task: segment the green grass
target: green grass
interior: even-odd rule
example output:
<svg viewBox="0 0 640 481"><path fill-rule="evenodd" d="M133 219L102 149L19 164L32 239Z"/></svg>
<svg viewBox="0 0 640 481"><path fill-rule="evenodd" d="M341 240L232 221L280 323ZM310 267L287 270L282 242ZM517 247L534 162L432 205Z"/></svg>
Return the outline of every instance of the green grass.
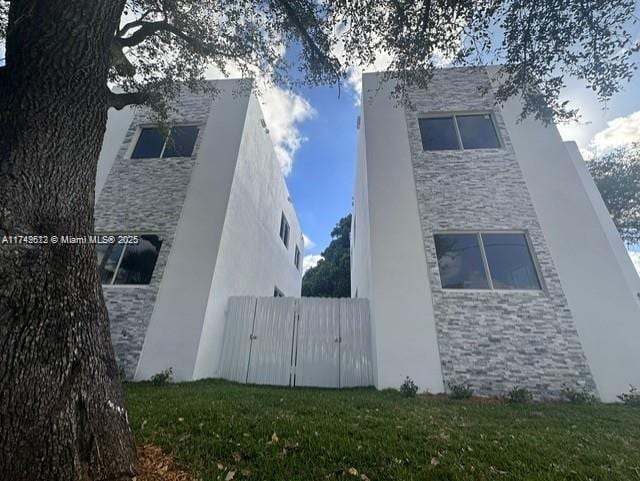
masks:
<svg viewBox="0 0 640 481"><path fill-rule="evenodd" d="M234 480L372 480L640 480L640 409L614 405L583 406L539 404L509 405L475 401L459 401L422 397L407 400L394 391L297 389L249 386L209 380L156 387L149 384L128 384L126 390L130 417L138 443L154 443L173 455L178 463L204 480L224 480L229 470L236 471ZM358 471L358 478L348 473L350 467ZM277 443L271 442L273 433L277 435Z"/></svg>

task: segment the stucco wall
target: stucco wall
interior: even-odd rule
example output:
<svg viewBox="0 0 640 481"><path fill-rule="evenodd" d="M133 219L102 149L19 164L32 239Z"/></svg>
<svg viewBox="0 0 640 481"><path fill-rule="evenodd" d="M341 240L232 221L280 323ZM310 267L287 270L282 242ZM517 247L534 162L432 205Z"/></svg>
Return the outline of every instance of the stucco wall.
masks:
<svg viewBox="0 0 640 481"><path fill-rule="evenodd" d="M521 107L517 101L506 102L502 114L509 127L510 138L526 182L571 310L581 341L601 398L605 401L615 401L617 395L628 390L630 383L640 387L640 309L637 296L640 289L640 282L592 179L574 144L567 149L555 126L545 126L531 119L516 123Z"/></svg>
<svg viewBox="0 0 640 481"><path fill-rule="evenodd" d="M242 135L248 101L248 91L238 91L238 83L234 80L225 80L215 83L219 91L212 102L203 100L207 107L206 122L201 131L201 141L185 198L181 203L182 208L171 250L148 329L135 377L140 380L147 379L159 371L172 367L175 380L192 380L211 283L220 249L221 238Z"/></svg>
<svg viewBox="0 0 640 481"><path fill-rule="evenodd" d="M269 135L261 123L263 117L258 99L252 95L249 100L242 130L242 136L221 239L219 253L208 298L205 302L206 311L194 374L194 378L218 376L218 371L225 325L225 313L229 297L242 295L263 296L273 296L275 285L287 296L299 297L301 292L302 262L304 251L302 232ZM290 225L289 244L286 248L279 236L281 216L283 211ZM300 248L300 269L294 266L295 245Z"/></svg>
<svg viewBox="0 0 640 481"><path fill-rule="evenodd" d="M416 195L411 168L411 157L403 111L390 96L392 86L384 85L379 91L377 75L366 73L363 77L363 114L361 119L359 154L354 212L356 216L356 240L354 252L353 294L357 288L359 297L369 298L373 330L374 358L377 388L398 387L406 376L410 376L421 388L440 393L443 387L430 291L417 207Z"/></svg>
<svg viewBox="0 0 640 481"><path fill-rule="evenodd" d="M517 385L527 387L539 397L557 396L564 384L582 384L594 389L594 384L560 280L518 163L505 121L490 96L482 96L479 89L488 85L489 79L484 69L447 69L436 73L427 91L415 89L409 93L413 108L404 109L428 270L428 278L431 288L444 381L456 383L469 382L481 394L502 394ZM433 235L436 231L522 230L528 233L545 288L538 291L491 291L443 290L441 286ZM497 149L423 151L418 121L419 116L441 112L482 112L493 111L503 146Z"/></svg>
<svg viewBox="0 0 640 481"><path fill-rule="evenodd" d="M162 159L131 159L130 156L141 127L150 123L149 112L144 109L137 109L133 115L126 111L122 114L112 113L104 142L120 142L115 159L110 161L109 153L114 151L113 145L103 146L98 168L97 188L99 192L95 213L95 233L158 234L163 241L150 284L138 286L103 286L103 292L110 316L112 340L119 364L124 370L128 379L134 375L159 288L171 249L176 228L186 194L202 134L201 129L194 151L194 156L190 158ZM196 94L184 91L178 99L178 113L173 120L177 123L189 121L203 125L209 112L210 100L206 94ZM132 119L123 137L123 123Z"/></svg>

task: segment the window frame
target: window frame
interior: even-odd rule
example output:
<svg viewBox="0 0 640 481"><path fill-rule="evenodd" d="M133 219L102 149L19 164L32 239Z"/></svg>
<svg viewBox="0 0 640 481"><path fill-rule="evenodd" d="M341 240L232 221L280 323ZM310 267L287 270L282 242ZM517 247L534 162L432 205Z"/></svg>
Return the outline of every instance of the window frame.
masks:
<svg viewBox="0 0 640 481"><path fill-rule="evenodd" d="M279 232L279 236L284 245L287 250L289 246L290 234L290 225L288 219L283 211L281 214L281 220ZM282 229L284 225L284 230Z"/></svg>
<svg viewBox="0 0 640 481"><path fill-rule="evenodd" d="M418 114L417 118L418 122L418 129L420 133L422 152L446 152L487 150L504 149L504 143L498 128L494 111L490 110L482 111L463 111L441 112L434 112ZM465 148L461 136L457 118L459 116L477 116L489 115L498 145L497 147ZM436 119L438 118L453 118L453 123L458 144L458 149L425 149L422 140L422 133L420 129L420 121L424 119Z"/></svg>
<svg viewBox="0 0 640 481"><path fill-rule="evenodd" d="M202 123L190 122L186 123L171 124L169 128L170 130L175 127L195 127L197 132L191 156L183 157L163 157L170 135L165 137L159 157L133 157L136 147L144 129L160 128L158 124L144 123L137 126L136 131L125 156L126 159L138 161L143 160L168 159L186 159L193 158L197 155L198 145L202 129Z"/></svg>
<svg viewBox="0 0 640 481"><path fill-rule="evenodd" d="M294 264L297 270L300 270L300 264L301 252L297 244L295 245L294 258Z"/></svg>
<svg viewBox="0 0 640 481"><path fill-rule="evenodd" d="M483 289L474 288L470 289L458 288L446 288L442 287L442 279L440 275L440 268L436 252L436 257L435 261L438 268L439 287L442 291L464 293L472 292L475 293L488 293L492 292L505 293L547 293L547 288L528 230L508 229L503 230L489 229L487 230L438 230L433 232L432 237L435 252L435 235L475 235L478 239L478 244L487 279L488 287ZM540 288L522 289L523 288L513 289L495 288L488 262L482 237L483 234L516 234L523 235L533 266L538 282Z"/></svg>
<svg viewBox="0 0 640 481"><path fill-rule="evenodd" d="M147 288L153 283L160 257L159 252L158 255L150 280L148 284L116 284L114 283L128 244L126 244L122 250L114 270L114 273L109 284L100 284L104 288ZM94 235L101 236L106 236L113 235L111 236L125 235L150 236L152 235L157 236L161 243L165 241L164 236L156 232L130 232L126 233L118 232L117 233L109 232L105 233L101 232ZM100 274L100 265L97 265L98 274Z"/></svg>

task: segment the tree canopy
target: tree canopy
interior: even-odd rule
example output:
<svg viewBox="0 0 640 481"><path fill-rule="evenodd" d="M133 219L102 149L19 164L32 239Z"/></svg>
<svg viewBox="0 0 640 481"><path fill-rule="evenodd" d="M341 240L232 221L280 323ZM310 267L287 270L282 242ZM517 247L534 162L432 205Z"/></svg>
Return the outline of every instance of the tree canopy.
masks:
<svg viewBox="0 0 640 481"><path fill-rule="evenodd" d="M315 267L310 268L305 274L302 281L302 295L308 297L351 297L350 276L350 243L351 213L339 220L331 233L332 240L327 248L321 253L322 258Z"/></svg>
<svg viewBox="0 0 640 481"><path fill-rule="evenodd" d="M619 148L596 158L587 163L590 171L622 239L628 244L638 244L640 240L640 141L633 144Z"/></svg>
<svg viewBox="0 0 640 481"><path fill-rule="evenodd" d="M108 82L123 87L126 93L112 94L110 103L117 108L130 104L151 104L161 110L168 93L175 93L177 81L199 86L205 70L213 66L222 73L246 76L266 75L271 81L285 85L339 83L351 67L374 65L382 58L386 58L387 77L398 80L398 94L408 84L426 87L434 69L444 62L459 65L502 64L503 83L496 92L498 102L515 95L521 96L524 103L523 113L547 120L572 118L577 112L559 97L567 75L580 79L604 101L620 90L621 86L632 77L640 44L628 30L635 21L635 0L588 1L578 0L454 0L384 0L357 2L346 0L315 1L311 0L120 0L123 17L110 42L111 58ZM20 1L0 2L0 29L7 36L6 69L11 69L21 47L11 40L34 0ZM300 46L296 59L283 54L293 41Z"/></svg>

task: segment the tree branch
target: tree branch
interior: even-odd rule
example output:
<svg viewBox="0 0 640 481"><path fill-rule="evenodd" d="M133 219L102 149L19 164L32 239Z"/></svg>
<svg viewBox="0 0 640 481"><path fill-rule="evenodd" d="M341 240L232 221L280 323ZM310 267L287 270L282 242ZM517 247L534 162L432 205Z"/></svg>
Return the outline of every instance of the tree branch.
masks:
<svg viewBox="0 0 640 481"><path fill-rule="evenodd" d="M303 23L297 14L295 10L291 5L288 0L277 0L284 10L287 16L293 24L296 29L299 33L303 41L316 57L322 62L329 67L329 68L336 76L338 78L340 77L339 73L331 57L324 52L315 42L311 36L307 31Z"/></svg>
<svg viewBox="0 0 640 481"><path fill-rule="evenodd" d="M220 50L210 43L205 43L191 36L182 30L166 21L147 22L139 22L140 28L127 37L116 37L115 40L121 47L132 47L141 43L148 38L160 32L169 32L182 40L194 50L202 54L213 56L214 55L235 58L249 54L249 50L233 53L226 51Z"/></svg>
<svg viewBox="0 0 640 481"><path fill-rule="evenodd" d="M149 100L149 96L143 92L115 93L110 90L109 97L109 107L112 107L118 110L120 110L129 105L143 105Z"/></svg>

